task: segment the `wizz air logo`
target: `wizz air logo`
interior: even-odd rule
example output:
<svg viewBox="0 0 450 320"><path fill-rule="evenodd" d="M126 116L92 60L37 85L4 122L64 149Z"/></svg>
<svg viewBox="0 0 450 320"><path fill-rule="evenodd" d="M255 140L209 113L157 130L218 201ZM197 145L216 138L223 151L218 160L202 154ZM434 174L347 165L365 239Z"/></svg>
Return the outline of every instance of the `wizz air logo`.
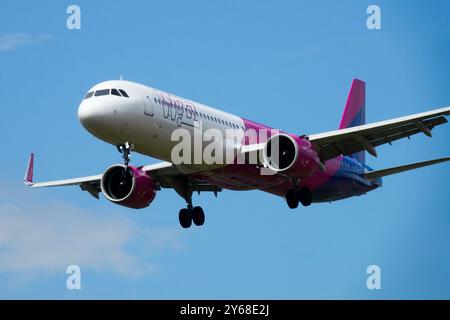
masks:
<svg viewBox="0 0 450 320"><path fill-rule="evenodd" d="M163 117L176 123L178 127L181 127L183 124L189 126L194 127L194 122L198 122L198 113L194 105L187 103L183 102L182 100L167 94L158 94L156 99L158 104L162 105L163 113Z"/></svg>

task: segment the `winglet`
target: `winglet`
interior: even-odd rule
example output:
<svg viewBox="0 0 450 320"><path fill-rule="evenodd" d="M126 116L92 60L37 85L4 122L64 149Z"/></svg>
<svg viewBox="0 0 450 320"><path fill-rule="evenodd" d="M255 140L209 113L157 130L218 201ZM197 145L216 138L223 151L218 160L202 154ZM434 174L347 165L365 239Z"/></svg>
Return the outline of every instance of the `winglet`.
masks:
<svg viewBox="0 0 450 320"><path fill-rule="evenodd" d="M24 183L27 185L32 186L33 184L33 178L34 160L34 153L31 153L29 157L28 163L24 178Z"/></svg>

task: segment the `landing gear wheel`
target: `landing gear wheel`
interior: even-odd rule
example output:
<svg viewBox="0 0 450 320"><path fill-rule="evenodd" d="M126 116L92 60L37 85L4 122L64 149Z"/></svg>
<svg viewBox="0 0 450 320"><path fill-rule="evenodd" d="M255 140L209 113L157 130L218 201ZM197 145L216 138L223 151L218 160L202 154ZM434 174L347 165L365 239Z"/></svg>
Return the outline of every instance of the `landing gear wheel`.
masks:
<svg viewBox="0 0 450 320"><path fill-rule="evenodd" d="M192 222L192 215L190 210L186 209L181 209L179 212L179 219L180 225L184 228L188 228L191 226Z"/></svg>
<svg viewBox="0 0 450 320"><path fill-rule="evenodd" d="M287 204L289 208L293 209L297 208L299 203L298 196L296 190L292 189L288 189L290 190L287 190L285 197Z"/></svg>
<svg viewBox="0 0 450 320"><path fill-rule="evenodd" d="M196 226L200 226L204 224L205 220L205 216L204 212L202 208L198 206L197 206L192 209L192 219L194 223Z"/></svg>
<svg viewBox="0 0 450 320"><path fill-rule="evenodd" d="M299 189L298 194L298 198L301 203L303 206L307 206L311 205L312 201L312 197L311 192L308 188L304 187L303 187Z"/></svg>

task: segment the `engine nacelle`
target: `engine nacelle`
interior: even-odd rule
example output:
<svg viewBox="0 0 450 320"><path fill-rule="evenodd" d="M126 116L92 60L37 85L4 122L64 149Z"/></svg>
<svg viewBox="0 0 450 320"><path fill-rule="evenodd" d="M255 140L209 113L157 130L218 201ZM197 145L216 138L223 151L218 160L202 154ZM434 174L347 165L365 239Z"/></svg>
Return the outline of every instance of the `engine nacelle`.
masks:
<svg viewBox="0 0 450 320"><path fill-rule="evenodd" d="M109 167L103 174L101 181L101 189L105 197L112 202L124 206L137 209L146 207L154 200L156 193L156 185L152 179L143 171L133 166L128 166L129 170L126 173L126 166L119 164Z"/></svg>
<svg viewBox="0 0 450 320"><path fill-rule="evenodd" d="M316 151L312 147L311 143L307 140L299 137L289 135L284 133L280 133L270 137L265 144L263 151L263 158L265 166L278 173L285 173L295 177L303 178L310 175L319 169L323 171L323 167Z"/></svg>

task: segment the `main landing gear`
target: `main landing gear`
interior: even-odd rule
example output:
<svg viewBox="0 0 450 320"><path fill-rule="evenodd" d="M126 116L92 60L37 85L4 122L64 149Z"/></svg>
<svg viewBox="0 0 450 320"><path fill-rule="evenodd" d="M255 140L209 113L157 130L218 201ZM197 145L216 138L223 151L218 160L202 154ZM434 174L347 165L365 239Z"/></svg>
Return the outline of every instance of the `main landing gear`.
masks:
<svg viewBox="0 0 450 320"><path fill-rule="evenodd" d="M303 206L307 206L311 205L312 201L312 197L311 192L308 188L304 187L300 187L302 188L296 188L287 190L285 197L287 203L289 208L294 209L298 207L299 201Z"/></svg>
<svg viewBox="0 0 450 320"><path fill-rule="evenodd" d="M186 180L173 181L173 185L175 190L180 196L184 198L187 204L187 208L184 208L179 211L179 221L180 225L184 228L188 228L192 225L192 221L196 226L202 226L205 221L205 215L203 209L199 206L192 206L192 199L193 189L191 184Z"/></svg>
<svg viewBox="0 0 450 320"><path fill-rule="evenodd" d="M192 225L192 221L196 226L200 226L204 224L205 220L205 215L203 209L199 206L192 207L192 205L188 205L188 207L184 208L179 211L179 219L180 225L184 228L188 228Z"/></svg>

